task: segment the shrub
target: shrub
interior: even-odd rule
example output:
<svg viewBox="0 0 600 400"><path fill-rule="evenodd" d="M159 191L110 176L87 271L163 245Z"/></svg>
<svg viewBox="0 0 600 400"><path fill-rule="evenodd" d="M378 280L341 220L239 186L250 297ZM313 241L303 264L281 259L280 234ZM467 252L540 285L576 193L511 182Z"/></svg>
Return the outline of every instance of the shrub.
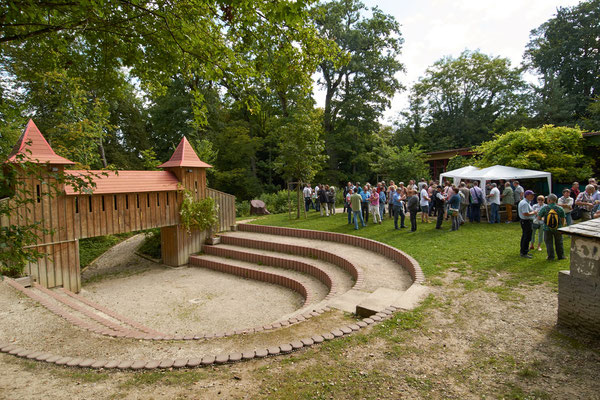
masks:
<svg viewBox="0 0 600 400"><path fill-rule="evenodd" d="M155 259L161 259L161 240L160 227L155 229L151 229L143 233L146 235L144 240L138 249L138 252L149 256Z"/></svg>
<svg viewBox="0 0 600 400"><path fill-rule="evenodd" d="M240 218L241 217L248 217L250 214L250 202L248 201L243 201L239 202L240 201L236 202L236 217Z"/></svg>

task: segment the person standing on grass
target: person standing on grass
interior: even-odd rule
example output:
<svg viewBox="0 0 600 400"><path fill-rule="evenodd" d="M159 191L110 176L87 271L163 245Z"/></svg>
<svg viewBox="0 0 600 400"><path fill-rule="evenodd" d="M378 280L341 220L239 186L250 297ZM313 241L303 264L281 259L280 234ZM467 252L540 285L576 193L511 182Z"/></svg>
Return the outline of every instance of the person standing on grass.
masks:
<svg viewBox="0 0 600 400"><path fill-rule="evenodd" d="M420 205L422 213L421 214L421 219L422 223L429 223L429 203L431 199L428 192L427 188L427 184L425 182L425 184L420 191Z"/></svg>
<svg viewBox="0 0 600 400"><path fill-rule="evenodd" d="M348 216L348 224L352 224L352 212L351 201L351 197L354 193L354 189L350 188L349 190L348 188L348 192L345 197L345 208L347 212Z"/></svg>
<svg viewBox="0 0 600 400"><path fill-rule="evenodd" d="M353 215L355 230L359 229L358 222L359 218L362 226L365 227L366 225L361 211L362 197L359 193L353 193L350 199L351 207Z"/></svg>
<svg viewBox="0 0 600 400"><path fill-rule="evenodd" d="M461 206L461 201L462 197L459 189L453 186L453 194L450 198L448 202L448 212L451 218L452 224L451 232L458 230L461 224L461 216L460 212Z"/></svg>
<svg viewBox="0 0 600 400"><path fill-rule="evenodd" d="M502 200L502 204L504 204L506 208L507 214L507 219L506 223L511 223L513 219L512 209L515 202L514 199L514 192L511 187L509 182L504 183L504 189L501 196Z"/></svg>
<svg viewBox="0 0 600 400"><path fill-rule="evenodd" d="M328 191L325 187L321 186L319 191L318 194L318 200L320 204L320 215L323 216L323 211L325 211L325 215L329 218L328 203L328 197L327 195Z"/></svg>
<svg viewBox="0 0 600 400"><path fill-rule="evenodd" d="M360 195L362 199L361 205L361 209L362 211L364 223L368 223L369 215L369 199L371 195L368 185L368 184L363 187L362 193L361 191Z"/></svg>
<svg viewBox="0 0 600 400"><path fill-rule="evenodd" d="M305 201L305 211L307 212L309 211L309 207L312 207L314 210L314 206L312 203L312 192L311 185L307 184L303 190L303 194Z"/></svg>
<svg viewBox="0 0 600 400"><path fill-rule="evenodd" d="M572 225L572 221L571 214L573 207L574 199L570 195L570 189L566 188L562 192L563 196L559 198L557 204L562 208L565 213L566 225L568 226Z"/></svg>
<svg viewBox="0 0 600 400"><path fill-rule="evenodd" d="M390 180L387 193L388 210L388 214L391 219L393 216L393 207L392 200L393 196L396 191L397 187L394 181Z"/></svg>
<svg viewBox="0 0 600 400"><path fill-rule="evenodd" d="M461 218L461 225L464 224L467 219L468 215L468 211L470 204L470 192L465 182L461 182L459 186L459 190L462 195L461 198L460 210Z"/></svg>
<svg viewBox="0 0 600 400"><path fill-rule="evenodd" d="M353 189L352 183L351 182L347 182L347 185L344 187L343 192L343 198L346 199L351 189ZM345 212L347 211L347 207L348 205L346 201L344 203L344 207L343 212Z"/></svg>
<svg viewBox="0 0 600 400"><path fill-rule="evenodd" d="M399 229L398 224L398 218L401 217L401 224L400 228L405 228L405 221L404 202L406 198L401 188L397 188L395 193L393 193L391 202L395 229L397 230Z"/></svg>
<svg viewBox="0 0 600 400"><path fill-rule="evenodd" d="M385 214L385 205L387 202L386 190L382 190L379 194L379 210L381 219L382 221Z"/></svg>
<svg viewBox="0 0 600 400"><path fill-rule="evenodd" d="M490 192L487 196L489 200L491 209L491 219L488 223L500 223L499 209L500 207L500 192L498 188L496 183L492 183Z"/></svg>
<svg viewBox="0 0 600 400"><path fill-rule="evenodd" d="M371 189L371 195L369 198L369 211L373 216L373 223L376 224L381 224L382 222L380 214L379 201L379 195L376 188Z"/></svg>
<svg viewBox="0 0 600 400"><path fill-rule="evenodd" d="M555 260L555 249L558 260L566 259L563 246L562 233L557 230L564 225L565 215L565 211L557 204L557 196L551 193L548 197L548 204L542 207L542 208L537 215L537 219L544 221L543 225L545 241L547 252L547 260Z"/></svg>
<svg viewBox="0 0 600 400"><path fill-rule="evenodd" d="M435 207L438 211L437 214L436 229L442 229L442 225L444 218L444 205L445 201L443 193L443 189L441 185L439 185L435 188L435 192L433 202Z"/></svg>
<svg viewBox="0 0 600 400"><path fill-rule="evenodd" d="M330 186L327 194L328 204L328 208L331 215L335 215L336 214L335 207L335 202L336 194L334 186Z"/></svg>
<svg viewBox="0 0 600 400"><path fill-rule="evenodd" d="M535 243L536 231L539 231L538 236L538 246L537 250L542 252L541 244L544 239L543 221L537 218L533 220L532 227L532 235L530 249L532 251L535 247ZM537 203L532 206L532 208L537 214L545 204L545 199L543 195L537 196Z"/></svg>
<svg viewBox="0 0 600 400"><path fill-rule="evenodd" d="M595 190L594 185L588 184L583 192L580 193L575 201L576 205L582 208L582 218L581 216L582 221L590 220L592 216L591 213L594 206L594 202L593 197Z"/></svg>
<svg viewBox="0 0 600 400"><path fill-rule="evenodd" d="M524 258L533 258L529 253L529 244L531 240L532 230L532 224L537 212L533 210L530 204L534 197L534 192L528 189L524 194L524 199L520 201L517 207L521 225L522 233L520 244L520 256Z"/></svg>
<svg viewBox="0 0 600 400"><path fill-rule="evenodd" d="M409 189L408 194L407 205L410 216L411 228L411 232L415 232L417 229L417 220L416 215L419 209L419 199L415 190Z"/></svg>
<svg viewBox="0 0 600 400"><path fill-rule="evenodd" d="M474 181L471 189L470 190L471 215L470 222L475 222L479 223L481 219L480 214L480 208L483 203L483 194L482 190L478 186L478 182Z"/></svg>

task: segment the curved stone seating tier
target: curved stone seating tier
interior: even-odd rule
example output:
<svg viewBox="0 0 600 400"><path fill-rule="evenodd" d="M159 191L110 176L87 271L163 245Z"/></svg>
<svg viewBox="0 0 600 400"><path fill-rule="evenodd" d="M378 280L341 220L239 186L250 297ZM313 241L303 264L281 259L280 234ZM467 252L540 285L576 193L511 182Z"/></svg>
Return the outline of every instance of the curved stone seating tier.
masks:
<svg viewBox="0 0 600 400"><path fill-rule="evenodd" d="M400 250L388 245L373 240L351 235L322 231L288 228L264 225L242 224L237 224L237 229L240 231L260 233L326 241L330 241L358 247L380 254L395 261L409 272L414 283L422 284L425 280L424 275L417 261L407 254Z"/></svg>
<svg viewBox="0 0 600 400"><path fill-rule="evenodd" d="M304 304L310 303L312 300L312 295L302 283L297 280L292 279L285 276L264 271L259 269L249 268L233 265L229 263L216 261L211 259L207 259L199 256L190 256L189 263L192 265L211 269L249 279L257 280L286 287L300 294L304 299Z"/></svg>
<svg viewBox="0 0 600 400"><path fill-rule="evenodd" d="M255 264L277 267L297 271L315 277L329 289L325 300L336 294L336 285L329 274L322 269L308 263L291 259L248 252L221 246L210 246L204 245L202 251L205 254L248 262ZM191 256L189 264L193 264ZM195 256L192 258L196 259L199 257Z"/></svg>
<svg viewBox="0 0 600 400"><path fill-rule="evenodd" d="M261 240L238 237L231 235L221 235L221 243L238 246L270 251L281 253L293 254L305 257L313 257L336 265L343 269L350 274L355 281L354 289L359 289L364 282L362 271L356 265L344 258L330 252L305 246L294 245Z"/></svg>
<svg viewBox="0 0 600 400"><path fill-rule="evenodd" d="M303 274L328 289L326 298L309 311L297 310L302 314L268 325L222 333L194 335L171 335L155 331L95 303L84 297L62 289L50 290L35 285L29 290L10 278L5 281L10 285L77 327L96 333L117 338L127 338L150 340L181 340L220 339L235 335L258 334L258 343L271 342L286 337L289 341L269 347L189 358L151 360L147 359L121 359L109 360L55 355L47 352L25 349L14 343L0 343L0 351L23 358L67 366L77 367L138 370L142 369L194 367L228 363L283 354L349 334L390 317L394 312L411 307L404 301L399 301L397 296L379 297L380 303L365 315L358 304L353 303L357 313L367 317L361 320L344 322L347 317L339 311L334 314L324 314L332 310L328 305L344 310L333 303L346 295L375 295L381 289L397 294L398 290L383 287L361 291L365 281L361 260L356 261L344 254L339 255L332 251L317 248L309 240L327 241L361 248L390 259L388 270L399 266L407 271L412 281L407 290L399 291L408 293L414 289L420 294L411 301L425 293L419 289L424 276L417 262L405 253L390 246L368 239L336 233L256 225L239 224L239 236L234 232L220 236L224 246L204 246L204 255L190 256L190 265L203 267L243 277L280 285L295 291L303 297L306 306L313 300L311 290L299 280L285 275L285 271ZM268 235L276 235L306 240L305 244L280 243ZM295 329L292 325L323 315L335 315L335 317L304 324ZM276 335L263 337L261 332L282 328L293 329ZM336 280L344 279L344 293L338 293ZM131 354L154 354L140 348ZM378 262L371 262L369 274L378 266ZM242 232L257 234L251 237L243 237ZM319 330L328 325L325 332L305 333ZM207 341L208 347L203 347L202 353L213 347ZM300 339L289 340L299 333L303 335ZM281 274L271 271L275 268L282 268ZM310 259L322 260L311 264ZM294 254L296 258L291 260L289 254ZM336 327L339 322L346 325Z"/></svg>

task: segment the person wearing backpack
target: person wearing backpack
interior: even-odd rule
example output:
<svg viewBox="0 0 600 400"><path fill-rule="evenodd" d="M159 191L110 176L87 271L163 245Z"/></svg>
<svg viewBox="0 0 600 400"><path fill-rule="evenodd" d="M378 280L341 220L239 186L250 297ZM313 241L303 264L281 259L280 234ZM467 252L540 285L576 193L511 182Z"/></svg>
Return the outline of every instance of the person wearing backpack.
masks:
<svg viewBox="0 0 600 400"><path fill-rule="evenodd" d="M564 225L565 217L565 213L561 206L557 206L557 196L554 194L550 194L547 199L548 200L548 204L542 207L538 212L537 219L544 221L543 227L544 231L544 236L547 252L547 260L555 260L555 248L557 257L560 260L565 259L563 245L562 234L557 230Z"/></svg>

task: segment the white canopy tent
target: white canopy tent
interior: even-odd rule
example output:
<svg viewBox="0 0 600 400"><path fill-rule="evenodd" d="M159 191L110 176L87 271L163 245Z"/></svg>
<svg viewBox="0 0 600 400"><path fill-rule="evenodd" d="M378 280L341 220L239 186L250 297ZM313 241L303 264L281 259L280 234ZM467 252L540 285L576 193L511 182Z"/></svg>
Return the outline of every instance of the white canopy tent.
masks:
<svg viewBox="0 0 600 400"><path fill-rule="evenodd" d="M454 183L456 184L462 179L476 180L480 182L479 187L484 189L487 182L493 180L511 180L520 179L547 178L548 186L550 193L552 188L551 183L551 173L542 171L530 170L498 165L493 166L482 169L472 166L463 167L452 171L448 171L440 175L440 182L442 182L444 177L454 179Z"/></svg>

